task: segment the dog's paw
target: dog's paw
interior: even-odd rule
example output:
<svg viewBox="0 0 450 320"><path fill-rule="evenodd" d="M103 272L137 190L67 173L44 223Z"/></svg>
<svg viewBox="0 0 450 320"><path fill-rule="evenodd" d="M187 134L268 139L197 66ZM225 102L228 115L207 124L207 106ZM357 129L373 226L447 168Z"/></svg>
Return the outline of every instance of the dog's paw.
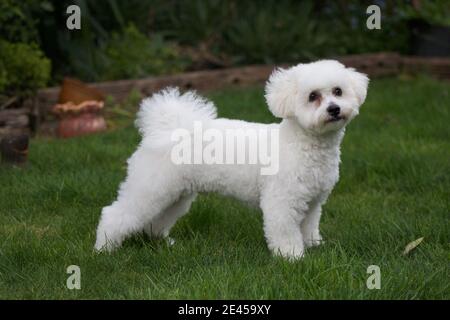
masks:
<svg viewBox="0 0 450 320"><path fill-rule="evenodd" d="M106 238L106 236L104 237L98 237L94 246L94 251L98 253L105 252L111 252L115 250L118 246L118 244L111 241Z"/></svg>
<svg viewBox="0 0 450 320"><path fill-rule="evenodd" d="M309 239L311 240L305 241L305 245L308 249L309 248L317 246L322 245L326 242L323 240L313 239Z"/></svg>
<svg viewBox="0 0 450 320"><path fill-rule="evenodd" d="M304 243L307 248L308 248L321 245L322 244L324 244L324 242L321 235L320 236L319 232L315 232L317 233L313 233L311 237L304 237Z"/></svg>
<svg viewBox="0 0 450 320"><path fill-rule="evenodd" d="M273 247L272 251L274 255L282 257L290 261L294 261L298 260L302 258L304 254L304 250L303 246L286 246L274 248Z"/></svg>
<svg viewBox="0 0 450 320"><path fill-rule="evenodd" d="M165 239L166 242L168 246L172 246L174 245L176 241L171 237L167 236Z"/></svg>

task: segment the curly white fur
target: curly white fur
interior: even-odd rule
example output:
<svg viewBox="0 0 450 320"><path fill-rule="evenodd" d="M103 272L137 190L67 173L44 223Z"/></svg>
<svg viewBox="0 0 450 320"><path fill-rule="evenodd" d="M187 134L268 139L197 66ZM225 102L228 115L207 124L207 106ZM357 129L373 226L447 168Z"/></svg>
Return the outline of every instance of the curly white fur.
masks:
<svg viewBox="0 0 450 320"><path fill-rule="evenodd" d="M266 86L266 99L270 109L275 116L282 118L281 123L268 125L228 119L216 119L216 110L213 104L191 92L180 94L177 89L167 89L142 102L136 123L143 137L141 144L128 161L128 172L126 180L121 184L117 200L103 209L97 232L96 250L111 250L119 246L127 236L143 230L152 236L166 237L178 218L187 213L198 192L216 192L235 197L251 204L259 205L263 212L265 236L269 247L274 253L290 258L299 258L303 256L305 247L319 244L322 240L319 230L321 208L339 178L340 146L346 126L356 115L366 96L368 81L366 76L333 60L324 60L313 63L298 65L286 70L278 69L271 76ZM171 139L171 132L179 127L192 131L194 121L200 121L205 128L212 128L222 131L229 129L255 129L262 130L279 129L279 153L280 169L276 175L260 175L261 164L243 165L215 164L176 165L171 161L170 152L174 143ZM339 106L339 116L329 110L331 105ZM311 99L313 91L317 99Z"/></svg>

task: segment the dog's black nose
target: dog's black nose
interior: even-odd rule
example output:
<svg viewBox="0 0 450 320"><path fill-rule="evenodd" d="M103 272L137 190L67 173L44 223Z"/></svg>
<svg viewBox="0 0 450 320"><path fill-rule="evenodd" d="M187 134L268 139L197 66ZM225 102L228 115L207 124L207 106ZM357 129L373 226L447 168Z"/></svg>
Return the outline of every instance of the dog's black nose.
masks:
<svg viewBox="0 0 450 320"><path fill-rule="evenodd" d="M339 115L340 111L340 107L337 105L333 103L332 103L327 107L327 111L330 115L335 117Z"/></svg>

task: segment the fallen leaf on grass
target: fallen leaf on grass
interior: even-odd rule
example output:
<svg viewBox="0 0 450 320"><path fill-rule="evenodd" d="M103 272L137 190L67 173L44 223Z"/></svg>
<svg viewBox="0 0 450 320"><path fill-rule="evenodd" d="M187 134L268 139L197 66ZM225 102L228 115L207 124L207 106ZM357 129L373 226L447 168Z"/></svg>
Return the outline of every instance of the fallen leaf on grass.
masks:
<svg viewBox="0 0 450 320"><path fill-rule="evenodd" d="M424 237L421 237L411 242L406 245L405 249L402 254L405 255L406 255L411 251L414 249L423 241Z"/></svg>

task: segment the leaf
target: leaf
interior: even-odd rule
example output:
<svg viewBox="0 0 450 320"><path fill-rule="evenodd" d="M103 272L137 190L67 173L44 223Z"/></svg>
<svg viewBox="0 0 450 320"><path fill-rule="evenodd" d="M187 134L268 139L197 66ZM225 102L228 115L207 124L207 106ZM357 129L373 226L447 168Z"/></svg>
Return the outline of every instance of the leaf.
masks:
<svg viewBox="0 0 450 320"><path fill-rule="evenodd" d="M402 254L405 255L406 255L411 251L414 249L423 241L424 237L421 237L411 242L406 245L405 249Z"/></svg>

